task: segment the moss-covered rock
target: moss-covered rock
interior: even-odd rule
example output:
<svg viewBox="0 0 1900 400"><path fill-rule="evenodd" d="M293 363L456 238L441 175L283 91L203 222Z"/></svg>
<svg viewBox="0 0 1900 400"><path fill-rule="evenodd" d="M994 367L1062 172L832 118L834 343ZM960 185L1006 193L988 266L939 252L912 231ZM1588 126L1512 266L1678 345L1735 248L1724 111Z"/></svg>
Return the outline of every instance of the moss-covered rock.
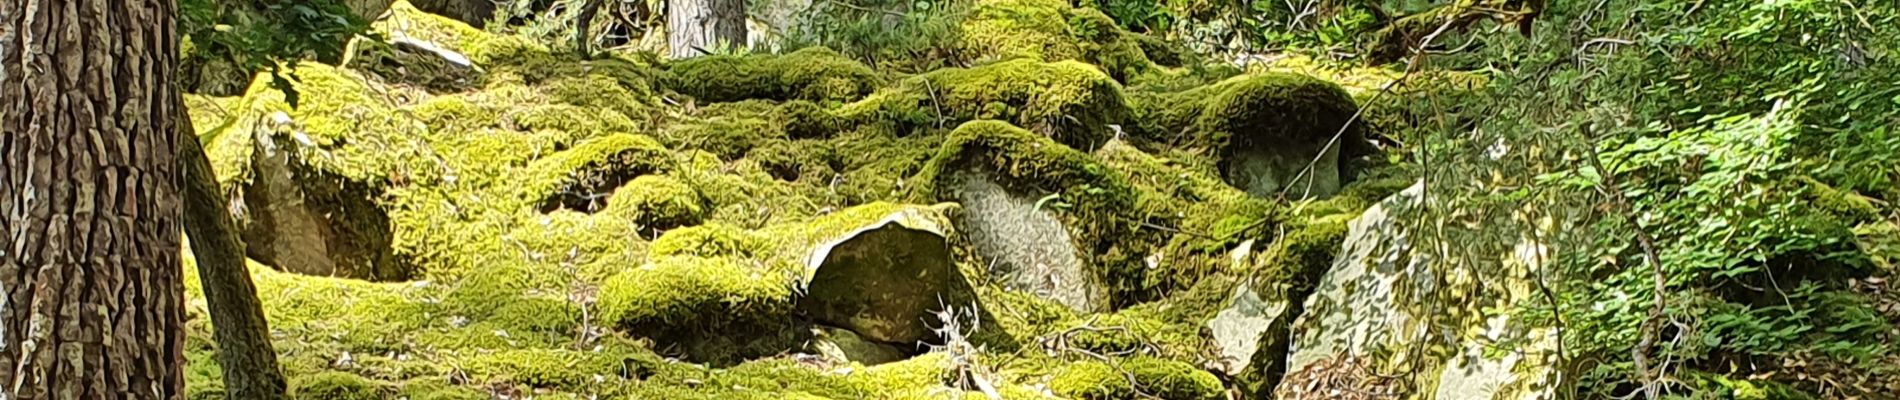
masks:
<svg viewBox="0 0 1900 400"><path fill-rule="evenodd" d="M809 271L798 306L804 314L822 322L848 328L872 340L890 343L907 344L940 340L934 329L942 322L932 315L953 305L961 307L976 302L974 290L956 265L946 238L947 220L926 208L904 208L867 221L849 211L826 219L848 218L854 221L818 221L810 224L812 234L826 238L812 247L805 259ZM826 225L851 224L856 226L840 234L820 233Z"/></svg>
<svg viewBox="0 0 1900 400"><path fill-rule="evenodd" d="M1144 44L1140 36L1123 30L1114 20L1096 8L1072 8L1069 2L1045 0L984 0L975 2L968 17L962 22L958 48L963 54L979 61L988 61L1018 58L1047 61L1077 60L1096 65L1118 81L1124 81L1156 69L1155 62L1151 61L1146 47L1163 48L1157 43ZM1174 65L1179 65L1179 54L1161 54L1172 58Z"/></svg>
<svg viewBox="0 0 1900 400"><path fill-rule="evenodd" d="M1004 120L1046 135L1063 144L1080 149L1093 149L1113 136L1111 125L1121 124L1128 113L1128 106L1118 84L1094 66L1074 61L1047 63L1024 59L1007 61L966 69L942 69L901 81L892 87L881 90L862 101L844 106L838 112L841 117L857 121L892 121L903 127L919 128L952 126L965 121L984 119Z"/></svg>
<svg viewBox="0 0 1900 400"><path fill-rule="evenodd" d="M350 68L375 75L386 81L420 86L436 92L450 92L464 90L474 87L481 80L481 71L463 54L428 42L407 37L395 38L386 41L360 37L351 41L348 55L341 64Z"/></svg>
<svg viewBox="0 0 1900 400"><path fill-rule="evenodd" d="M269 75L260 75L243 98L197 104L206 107L195 121L219 182L228 195L244 204L232 210L249 244L247 255L282 269L307 274L388 280L406 279L415 272L415 266L394 251L389 216L380 201L390 188L413 181L437 181L443 169L405 157L416 157L427 148L414 135L425 127L401 113L358 74L317 63L306 63L290 73L298 79L291 85L300 95L294 107L284 92L272 86Z"/></svg>
<svg viewBox="0 0 1900 400"><path fill-rule="evenodd" d="M625 218L646 229L653 230L668 230L678 227L698 224L706 215L705 203L698 190L674 178L663 175L644 175L634 179L615 191L608 200L607 213Z"/></svg>
<svg viewBox="0 0 1900 400"><path fill-rule="evenodd" d="M881 78L867 66L826 48L812 47L781 55L764 54L750 55L717 55L693 58L673 64L670 68L671 76L667 81L670 88L705 102L728 102L748 99L801 100L824 102L850 101L870 92L881 84Z"/></svg>
<svg viewBox="0 0 1900 400"><path fill-rule="evenodd" d="M729 225L720 223L710 223L702 225L681 228L668 231L655 240L649 250L649 256L656 258L675 256L723 257L751 258L765 255L769 249L764 236Z"/></svg>
<svg viewBox="0 0 1900 400"><path fill-rule="evenodd" d="M526 180L519 185L525 200L531 201L544 212L556 209L567 209L588 212L603 209L610 194L630 181L647 174L663 171L671 164L665 161L671 156L664 147L652 139L644 136L620 134L583 142L573 148L540 159L527 167Z"/></svg>
<svg viewBox="0 0 1900 400"><path fill-rule="evenodd" d="M602 320L637 335L651 338L665 345L681 345L695 359L713 362L730 362L742 357L774 353L784 348L751 348L747 345L774 338L772 332L786 331L793 299L788 271L771 269L746 260L684 256L674 256L659 259L608 278L602 285L597 306ZM744 335L731 335L737 332L750 332Z"/></svg>
<svg viewBox="0 0 1900 400"><path fill-rule="evenodd" d="M1050 384L1051 391L1064 398L1091 400L1126 399L1150 396L1168 400L1212 400L1225 398L1219 379L1186 363L1145 357L1134 357L1112 364L1092 361L1072 364L1059 372Z"/></svg>
<svg viewBox="0 0 1900 400"><path fill-rule="evenodd" d="M1134 135L1148 143L1171 143L1215 157L1223 179L1255 196L1277 197L1283 189L1295 198L1329 196L1338 191L1352 171L1346 170L1348 161L1368 152L1362 120L1349 124L1358 109L1352 98L1336 84L1303 75L1276 73L1242 75L1205 86L1169 93L1145 93L1137 97L1141 122Z"/></svg>
<svg viewBox="0 0 1900 400"><path fill-rule="evenodd" d="M980 260L991 266L987 274L1015 289L1047 294L1080 311L1105 310L1111 297L1121 302L1141 298L1140 283L1147 269L1140 260L1158 239L1138 225L1145 220L1136 191L1118 174L1088 156L1049 139L995 120L966 123L951 134L935 157L915 179L917 194L927 199L959 202L965 207L957 216L958 231L965 233Z"/></svg>

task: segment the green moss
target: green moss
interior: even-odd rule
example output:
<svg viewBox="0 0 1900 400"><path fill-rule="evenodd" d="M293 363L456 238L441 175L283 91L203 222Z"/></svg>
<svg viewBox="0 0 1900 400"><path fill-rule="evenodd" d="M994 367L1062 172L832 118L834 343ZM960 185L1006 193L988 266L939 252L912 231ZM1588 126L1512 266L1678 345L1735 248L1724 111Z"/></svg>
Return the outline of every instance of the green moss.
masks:
<svg viewBox="0 0 1900 400"><path fill-rule="evenodd" d="M763 255L767 245L765 237L730 225L718 223L710 223L703 225L687 227L668 231L655 240L649 252L650 257L657 258L674 256L725 257L750 258Z"/></svg>
<svg viewBox="0 0 1900 400"><path fill-rule="evenodd" d="M845 163L832 147L832 141L806 140L776 140L752 149L746 154L745 158L757 163L775 178L789 182L810 179L818 182L830 181L837 172L835 168Z"/></svg>
<svg viewBox="0 0 1900 400"><path fill-rule="evenodd" d="M403 383L400 391L401 395L411 400L488 400L492 397L487 393L475 389L453 386L442 380L417 380Z"/></svg>
<svg viewBox="0 0 1900 400"><path fill-rule="evenodd" d="M1113 135L1109 125L1122 123L1129 110L1118 83L1093 66L1075 61L1046 63L1029 60L1013 60L966 69L943 69L908 79L839 110L840 116L859 121L893 121L901 126L914 128L942 126L978 119L1000 119L1043 133L1066 145L1083 149L1094 149Z"/></svg>
<svg viewBox="0 0 1900 400"><path fill-rule="evenodd" d="M1126 81L1131 77L1140 75L1154 68L1154 64L1146 55L1134 34L1125 32L1108 16L1095 8L1079 8L1071 11L1068 21L1071 36L1078 40L1078 45L1084 55L1083 59L1097 65L1118 81Z"/></svg>
<svg viewBox="0 0 1900 400"><path fill-rule="evenodd" d="M1138 398L1142 394L1165 400L1208 400L1221 399L1224 394L1220 381L1210 373L1195 368L1185 363L1144 357L1124 359L1115 365L1093 361L1073 364L1059 372L1050 383L1051 390L1060 397L1087 400L1098 400ZM1134 377L1135 382L1129 382L1129 374Z"/></svg>
<svg viewBox="0 0 1900 400"><path fill-rule="evenodd" d="M782 55L718 55L693 58L673 64L670 70L673 76L668 81L671 88L705 102L727 102L747 99L806 100L825 102L849 101L868 93L880 84L881 79L868 67L829 49L813 47Z"/></svg>
<svg viewBox="0 0 1900 400"><path fill-rule="evenodd" d="M1349 220L1355 216L1339 215L1334 217L1315 220L1300 224L1284 236L1275 241L1264 253L1263 270L1258 272L1264 281L1288 285L1292 298L1304 298L1331 267L1347 236Z"/></svg>
<svg viewBox="0 0 1900 400"><path fill-rule="evenodd" d="M387 385L350 373L333 371L310 375L293 377L289 383L288 398L295 400L375 400L382 399Z"/></svg>
<svg viewBox="0 0 1900 400"><path fill-rule="evenodd" d="M962 26L959 50L978 59L1003 59L1021 57L1043 60L1058 60L1080 58L1082 53L1075 40L1068 32L1069 3L1057 0L982 0L977 2Z"/></svg>
<svg viewBox="0 0 1900 400"><path fill-rule="evenodd" d="M603 109L613 110L633 121L652 121L658 112L654 95L641 86L623 86L614 77L598 74L588 74L584 76L561 78L549 81L542 89L551 100L592 110Z"/></svg>
<svg viewBox="0 0 1900 400"><path fill-rule="evenodd" d="M1237 147L1253 143L1273 143L1279 141L1290 141L1300 143L1324 143L1336 135L1356 111L1356 106L1350 96L1336 84L1303 75L1271 73L1234 78L1217 84L1219 88L1199 108L1199 115L1191 126L1196 135L1194 144L1223 157ZM1347 147L1364 140L1363 130L1355 123L1338 142ZM1356 154L1350 150L1341 154Z"/></svg>
<svg viewBox="0 0 1900 400"><path fill-rule="evenodd" d="M562 349L517 349L473 354L458 358L459 364L474 380L486 382L506 382L535 387L578 390L622 382L628 374L627 367L633 361L633 356L621 351L582 351Z"/></svg>
<svg viewBox="0 0 1900 400"><path fill-rule="evenodd" d="M635 178L615 191L606 210L609 214L626 218L638 225L650 230L666 230L678 227L698 224L706 215L704 201L696 189L676 179L662 175L645 175Z"/></svg>
<svg viewBox="0 0 1900 400"><path fill-rule="evenodd" d="M1843 191L1809 177L1801 177L1796 181L1805 186L1804 196L1809 203L1823 211L1852 222L1864 222L1878 219L1880 215L1879 209L1873 205L1870 199L1852 191Z"/></svg>
<svg viewBox="0 0 1900 400"><path fill-rule="evenodd" d="M556 145L568 144L587 139L634 132L638 130L636 124L626 116L619 113L603 113L596 109L567 104L546 104L530 106L518 112L510 114L513 125L520 131L550 131L558 135Z"/></svg>
<svg viewBox="0 0 1900 400"><path fill-rule="evenodd" d="M1162 38L1144 34L1127 34L1136 44L1146 57L1158 66L1173 67L1182 67L1187 65L1195 59L1195 55L1189 50L1179 44L1170 42Z"/></svg>
<svg viewBox="0 0 1900 400"><path fill-rule="evenodd" d="M835 115L829 110L813 102L800 100L785 102L776 110L783 124L784 130L793 139L819 138L830 137L845 129L845 121Z"/></svg>
<svg viewBox="0 0 1900 400"><path fill-rule="evenodd" d="M685 123L673 125L661 131L660 139L671 147L679 149L693 149L707 151L723 159L737 159L748 153L753 148L788 138L783 125L772 119L769 113L740 111L724 115L716 115Z"/></svg>
<svg viewBox="0 0 1900 400"><path fill-rule="evenodd" d="M649 264L611 276L602 285L597 306L602 320L628 330L664 341L688 341L715 332L781 324L791 310L790 271L776 271L732 258L706 258L687 256L660 257Z"/></svg>
<svg viewBox="0 0 1900 400"><path fill-rule="evenodd" d="M544 211L562 208L584 211L598 210L605 195L641 175L663 171L669 168L670 153L656 141L644 136L620 134L584 142L573 148L538 160L528 166L525 180L520 185L523 200L536 203Z"/></svg>

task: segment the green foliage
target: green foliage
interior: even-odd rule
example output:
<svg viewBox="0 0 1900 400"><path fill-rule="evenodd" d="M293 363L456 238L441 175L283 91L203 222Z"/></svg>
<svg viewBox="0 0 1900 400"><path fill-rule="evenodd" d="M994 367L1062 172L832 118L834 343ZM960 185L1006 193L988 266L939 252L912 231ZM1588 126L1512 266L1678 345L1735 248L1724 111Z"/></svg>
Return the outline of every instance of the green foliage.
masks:
<svg viewBox="0 0 1900 400"><path fill-rule="evenodd" d="M1426 174L1438 211L1419 211L1416 217L1442 227L1418 238L1424 247L1445 246L1461 270L1495 279L1524 273L1526 263L1552 266L1516 304L1492 304L1461 319L1508 312L1565 328L1564 347L1579 365L1583 397L1625 396L1637 382L1630 353L1642 350L1664 378L1775 376L1759 386L1838 397L1881 392L1885 383L1838 385L1816 382L1818 375L1886 376L1894 323L1876 316L1869 297L1847 290L1850 281L1874 272L1852 227L1892 212L1883 202L1894 164L1881 154L1893 146L1887 135L1896 102L1892 88L1864 84L1867 76L1892 72L1892 33L1893 8L1824 1L1715 2L1663 1L1600 8L1553 2L1538 20L1539 32L1529 38L1476 38L1484 49L1433 58L1432 66L1500 69L1488 86L1472 94L1437 94L1418 108L1455 103L1461 111L1391 136L1419 144L1410 156L1430 162ZM1716 398L1758 391L1698 378L1670 387L1688 398ZM1636 349L1656 294L1652 267L1660 270L1664 313L1652 348ZM1527 237L1550 248L1550 260L1516 260ZM1512 296L1512 290L1485 289L1478 293L1440 299L1446 304ZM1628 46L1571 42L1581 37L1632 37ZM1638 230L1655 237L1655 262L1635 237Z"/></svg>
<svg viewBox="0 0 1900 400"><path fill-rule="evenodd" d="M179 31L186 44L183 57L188 65L226 60L235 62L244 71L270 70L275 88L284 91L287 103L294 105L299 104L299 95L291 84L295 77L288 69L307 57L333 63L340 58L349 39L368 30L368 21L354 12L343 2L335 0L242 2L231 4L214 0L184 0L179 3Z"/></svg>

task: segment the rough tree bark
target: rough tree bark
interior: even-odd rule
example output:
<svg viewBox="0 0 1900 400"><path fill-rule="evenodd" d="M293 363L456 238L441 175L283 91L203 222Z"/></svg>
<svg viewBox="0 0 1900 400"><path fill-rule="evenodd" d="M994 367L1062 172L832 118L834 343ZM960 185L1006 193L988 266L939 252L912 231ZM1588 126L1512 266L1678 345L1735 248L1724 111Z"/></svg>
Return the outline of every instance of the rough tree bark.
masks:
<svg viewBox="0 0 1900 400"><path fill-rule="evenodd" d="M183 295L180 264L180 194L176 167L178 99L174 85L178 47L173 0L14 0L0 3L0 158L0 229L5 235L0 251L0 384L0 399L177 399L182 397Z"/></svg>
<svg viewBox="0 0 1900 400"><path fill-rule="evenodd" d="M746 0L672 0L667 2L667 33L670 58L678 59L704 55L723 42L734 47L746 45Z"/></svg>
<svg viewBox="0 0 1900 400"><path fill-rule="evenodd" d="M576 17L576 33L574 43L576 53L584 59L592 59L591 44L592 40L591 31L591 26L604 0L585 0Z"/></svg>
<svg viewBox="0 0 1900 400"><path fill-rule="evenodd" d="M195 138L188 118L179 118L181 148L178 159L184 180L184 224L198 267L219 351L223 382L227 398L235 400L274 400L283 398L285 386L269 336L269 330L248 270L241 234L231 216L208 159L199 141Z"/></svg>

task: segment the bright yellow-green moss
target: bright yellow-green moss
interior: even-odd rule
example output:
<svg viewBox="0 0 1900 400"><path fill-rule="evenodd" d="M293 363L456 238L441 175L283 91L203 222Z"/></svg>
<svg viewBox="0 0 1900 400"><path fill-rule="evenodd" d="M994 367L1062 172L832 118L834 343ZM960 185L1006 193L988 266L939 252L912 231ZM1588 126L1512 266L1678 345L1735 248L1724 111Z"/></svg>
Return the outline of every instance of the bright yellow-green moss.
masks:
<svg viewBox="0 0 1900 400"><path fill-rule="evenodd" d="M833 136L845 129L844 122L829 110L813 102L800 100L785 102L776 110L784 125L784 129L791 138L824 138Z"/></svg>
<svg viewBox="0 0 1900 400"><path fill-rule="evenodd" d="M624 381L632 356L616 351L583 351L564 349L519 349L471 354L459 358L459 366L475 380L489 382L508 382L534 387L559 388L575 390L616 385Z"/></svg>
<svg viewBox="0 0 1900 400"><path fill-rule="evenodd" d="M650 257L659 258L672 256L726 257L750 258L762 255L766 248L766 237L722 223L710 223L703 225L687 227L668 231L653 242L649 253Z"/></svg>
<svg viewBox="0 0 1900 400"><path fill-rule="evenodd" d="M660 132L660 139L670 147L681 149L693 149L706 151L725 159L738 159L755 147L788 137L781 125L770 119L768 113L736 112L729 115L716 115L695 121L670 126Z"/></svg>
<svg viewBox="0 0 1900 400"><path fill-rule="evenodd" d="M479 390L451 385L444 380L431 379L404 382L401 386L400 394L411 400L488 400L492 398L489 394Z"/></svg>
<svg viewBox="0 0 1900 400"><path fill-rule="evenodd" d="M525 179L519 185L523 200L538 203L545 210L563 207L583 211L599 210L603 196L638 176L663 171L669 168L670 153L656 141L644 136L623 134L610 136L581 143L576 147L538 160L528 166Z"/></svg>
<svg viewBox="0 0 1900 400"><path fill-rule="evenodd" d="M718 55L693 58L673 64L668 87L706 102L725 102L749 99L791 100L796 99L824 102L848 101L868 93L882 81L869 67L829 49L813 47L782 55Z"/></svg>
<svg viewBox="0 0 1900 400"><path fill-rule="evenodd" d="M547 104L531 106L509 115L513 124L521 131L534 131L547 130L562 135L557 143L571 143L586 139L618 134L632 133L638 129L632 120L619 113L602 113L597 109L565 104Z"/></svg>
<svg viewBox="0 0 1900 400"><path fill-rule="evenodd" d="M378 400L384 398L388 389L386 384L378 382L350 373L333 371L297 377L289 382L288 398L295 400Z"/></svg>
<svg viewBox="0 0 1900 400"><path fill-rule="evenodd" d="M1072 8L1069 2L1047 0L978 0L963 23L958 49L964 54L981 61L1021 58L1046 61L1077 60L1100 66L1108 75L1122 81L1154 69L1155 65L1146 53L1138 35L1124 31L1114 20L1095 8ZM1174 62L1179 62L1177 53Z"/></svg>
<svg viewBox="0 0 1900 400"><path fill-rule="evenodd" d="M1346 237L1350 220L1356 216L1336 215L1299 224L1284 236L1274 241L1264 254L1263 269L1256 274L1264 281L1286 285L1291 296L1302 298L1311 292L1320 279L1331 267Z"/></svg>
<svg viewBox="0 0 1900 400"><path fill-rule="evenodd" d="M644 175L633 179L614 192L606 211L612 215L623 217L646 229L666 230L699 223L706 215L704 201L696 189L676 179L663 175Z"/></svg>
<svg viewBox="0 0 1900 400"><path fill-rule="evenodd" d="M1165 400L1214 400L1223 398L1224 393L1219 380L1210 373L1197 369L1186 363L1143 357L1137 357L1122 360L1115 365L1099 362L1083 362L1070 365L1057 374L1050 384L1051 390L1060 397L1083 400L1137 399L1142 394ZM1134 376L1135 383L1129 382L1128 375Z"/></svg>
<svg viewBox="0 0 1900 400"><path fill-rule="evenodd" d="M1068 33L1070 4L1059 0L980 0L962 25L960 50L979 59L1001 59L1021 57L1043 60L1075 59L1083 55L1074 38Z"/></svg>
<svg viewBox="0 0 1900 400"><path fill-rule="evenodd" d="M832 142L806 139L807 140L775 140L750 150L744 158L756 163L777 179L789 182L811 179L814 183L828 181L834 178L836 173L834 166L845 163L832 147Z"/></svg>
<svg viewBox="0 0 1900 400"><path fill-rule="evenodd" d="M1047 63L1024 59L1001 62L967 69L943 69L907 79L874 94L862 101L844 106L838 112L840 116L857 121L889 121L908 129L952 126L965 121L984 119L1004 120L1050 136L1071 147L1091 150L1113 136L1109 125L1122 123L1129 112L1119 84L1094 66L1075 61Z"/></svg>
<svg viewBox="0 0 1900 400"><path fill-rule="evenodd" d="M731 258L706 258L686 256L658 258L650 263L610 277L601 287L598 308L602 320L641 334L664 337L679 335L699 335L747 324L773 321L786 316L791 306L790 278L785 271L775 271Z"/></svg>
<svg viewBox="0 0 1900 400"><path fill-rule="evenodd" d="M612 77L596 74L589 74L584 76L554 79L545 84L542 89L551 100L591 110L606 109L616 111L630 120L639 123L652 121L656 112L655 96L645 88L637 86L629 87L622 85ZM618 127L605 127L612 130Z"/></svg>

